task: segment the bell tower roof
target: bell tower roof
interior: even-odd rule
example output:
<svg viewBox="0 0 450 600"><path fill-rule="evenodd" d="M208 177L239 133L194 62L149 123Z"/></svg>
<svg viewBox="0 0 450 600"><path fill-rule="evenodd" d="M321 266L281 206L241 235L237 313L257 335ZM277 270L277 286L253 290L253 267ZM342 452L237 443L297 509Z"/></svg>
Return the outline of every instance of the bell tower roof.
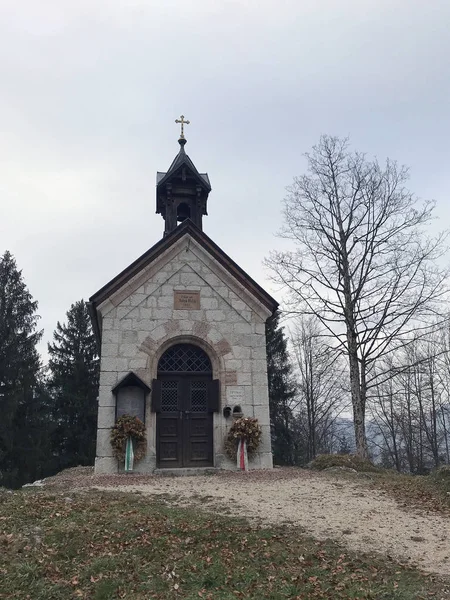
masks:
<svg viewBox="0 0 450 600"><path fill-rule="evenodd" d="M198 228L202 229L202 217L207 214L207 201L211 186L208 174L199 172L185 151L186 140L184 136L184 125L190 123L182 116L175 122L181 124L181 134L179 139L180 149L169 168L166 172L158 172L156 186L156 212L162 215L165 222L164 236L176 228L178 223L190 218Z"/></svg>
<svg viewBox="0 0 450 600"><path fill-rule="evenodd" d="M180 150L172 162L167 172L157 172L157 187L165 184L172 176L176 174L176 171L184 166L191 170L192 175L196 177L200 185L204 186L207 191L211 191L211 186L208 174L199 172L190 158L186 153L184 147L187 142L186 138L181 138L177 141L180 145Z"/></svg>

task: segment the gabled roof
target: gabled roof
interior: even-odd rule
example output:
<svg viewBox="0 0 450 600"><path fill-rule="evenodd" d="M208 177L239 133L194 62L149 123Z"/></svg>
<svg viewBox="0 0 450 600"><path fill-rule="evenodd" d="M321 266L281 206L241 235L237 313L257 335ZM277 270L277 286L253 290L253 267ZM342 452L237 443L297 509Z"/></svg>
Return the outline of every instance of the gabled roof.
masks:
<svg viewBox="0 0 450 600"><path fill-rule="evenodd" d="M157 188L167 182L176 171L183 166L187 167L202 186L209 192L211 191L211 186L208 174L204 173L199 173L191 159L185 152L184 147L186 140L181 138L179 141L181 147L179 152L173 161L166 173L160 172L157 173Z"/></svg>
<svg viewBox="0 0 450 600"><path fill-rule="evenodd" d="M151 391L147 384L133 372L131 372L126 375L112 388L112 393L117 394L120 389L124 387L134 386L139 387L147 394Z"/></svg>
<svg viewBox="0 0 450 600"><path fill-rule="evenodd" d="M278 302L272 297L242 269L215 243L188 218L164 238L163 238L92 296L89 300L89 306L94 328L98 337L100 337L100 331L98 322L97 307L141 271L155 260L159 256L185 235L189 235L218 262L264 306L273 312L278 308Z"/></svg>

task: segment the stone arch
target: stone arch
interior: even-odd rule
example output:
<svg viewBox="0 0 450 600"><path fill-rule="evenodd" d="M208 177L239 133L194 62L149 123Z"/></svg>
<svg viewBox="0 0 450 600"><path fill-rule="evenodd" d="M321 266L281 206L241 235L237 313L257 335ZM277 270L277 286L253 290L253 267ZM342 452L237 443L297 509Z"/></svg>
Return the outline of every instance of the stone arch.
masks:
<svg viewBox="0 0 450 600"><path fill-rule="evenodd" d="M233 359L232 347L217 328L203 321L186 322L187 326L181 326L179 321L170 321L162 325L156 326L148 335L140 346L140 354L146 358L146 378L149 382L156 377L158 360L166 349L177 343L191 343L197 345L207 353L211 360L214 378L225 380L225 365L224 356L229 355Z"/></svg>
<svg viewBox="0 0 450 600"><path fill-rule="evenodd" d="M159 360L166 350L174 345L183 343L192 344L199 347L206 352L211 361L213 378L217 379L221 379L225 371L223 358L216 351L212 345L203 339L193 335L185 334L171 336L161 342L151 358L150 356L149 367L152 380L157 377L157 369Z"/></svg>

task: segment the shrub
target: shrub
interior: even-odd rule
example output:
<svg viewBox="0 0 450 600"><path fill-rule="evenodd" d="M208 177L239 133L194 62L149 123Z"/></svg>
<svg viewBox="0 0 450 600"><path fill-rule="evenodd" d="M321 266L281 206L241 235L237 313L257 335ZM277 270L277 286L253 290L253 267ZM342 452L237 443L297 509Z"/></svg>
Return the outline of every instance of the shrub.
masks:
<svg viewBox="0 0 450 600"><path fill-rule="evenodd" d="M353 469L359 472L382 472L383 470L367 460L365 460L353 454L321 454L308 464L308 467L315 470L322 470L334 467L344 467Z"/></svg>
<svg viewBox="0 0 450 600"><path fill-rule="evenodd" d="M437 483L441 485L446 489L448 488L450 491L450 465L442 465L436 469L430 474L430 478L432 479Z"/></svg>

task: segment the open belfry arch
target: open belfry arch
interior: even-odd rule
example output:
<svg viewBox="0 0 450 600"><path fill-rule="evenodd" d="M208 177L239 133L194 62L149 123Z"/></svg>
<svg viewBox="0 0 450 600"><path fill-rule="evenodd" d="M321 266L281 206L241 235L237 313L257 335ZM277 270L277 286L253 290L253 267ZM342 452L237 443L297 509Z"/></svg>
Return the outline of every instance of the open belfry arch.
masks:
<svg viewBox="0 0 450 600"><path fill-rule="evenodd" d="M233 410L258 419L263 432L262 441L250 464L250 468L272 468L269 415L265 323L277 308L278 303L252 279L218 246L203 231L203 218L207 213L207 202L211 187L208 174L199 172L185 151L184 125L190 123L182 117L176 122L181 123L180 150L166 173L157 173L156 210L164 220L163 238L90 298L91 316L101 354L96 469L96 473L117 473L124 469L114 457L110 441L111 430L118 416L131 413L144 421L147 433L147 453L135 466L135 471L144 473L173 468L237 468L224 454L224 441L232 420Z"/></svg>

